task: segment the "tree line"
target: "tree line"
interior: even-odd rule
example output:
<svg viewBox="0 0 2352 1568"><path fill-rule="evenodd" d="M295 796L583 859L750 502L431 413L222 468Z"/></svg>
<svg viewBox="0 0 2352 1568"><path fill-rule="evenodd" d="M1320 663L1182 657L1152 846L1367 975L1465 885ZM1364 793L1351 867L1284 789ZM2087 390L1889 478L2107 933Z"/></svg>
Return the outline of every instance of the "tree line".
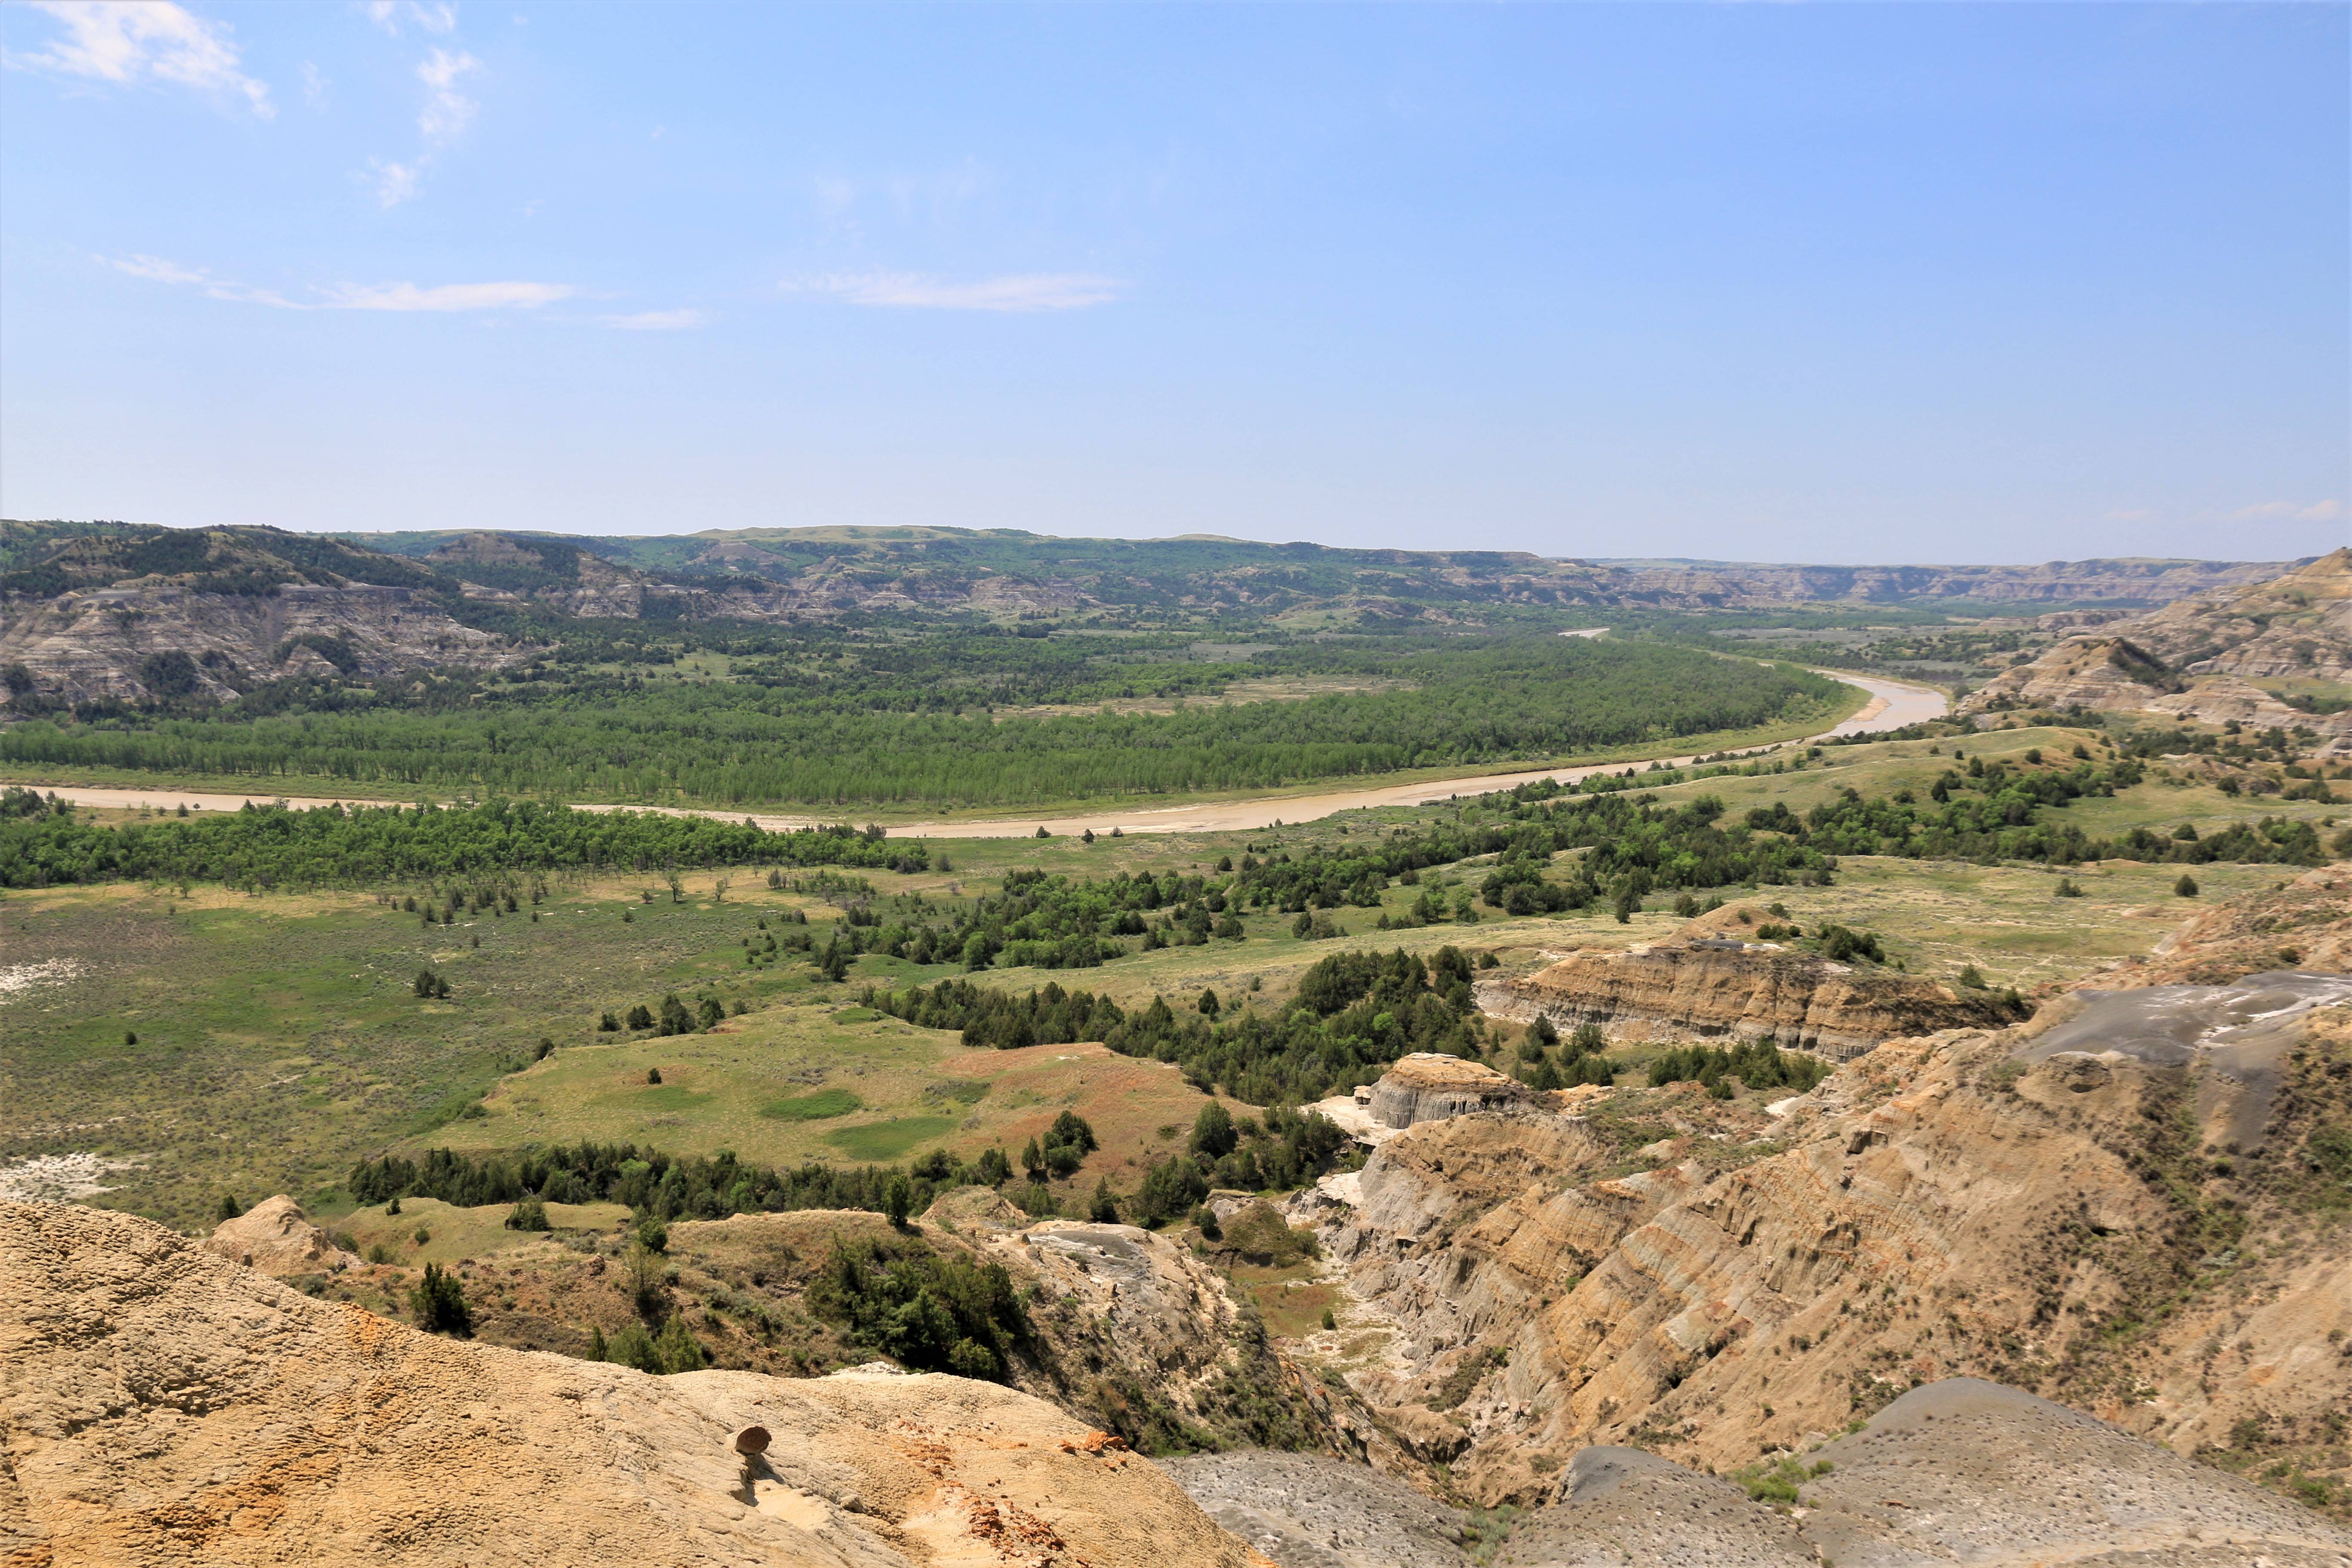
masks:
<svg viewBox="0 0 2352 1568"><path fill-rule="evenodd" d="M168 882L216 882L245 889L305 888L536 871L668 870L727 866L848 867L919 872L931 864L927 846L846 826L773 832L750 823L651 813L596 813L529 801L493 800L472 805L288 807L248 804L237 811L165 816L106 826L80 819L64 802L13 786L0 795L0 887L36 887L128 879Z"/></svg>
<svg viewBox="0 0 2352 1568"><path fill-rule="evenodd" d="M1097 713L996 721L982 713L887 711L754 681L700 681L580 693L524 682L482 691L482 700L413 711L403 705L404 687L375 689L372 705L255 715L235 703L216 711L121 715L85 723L36 718L0 731L0 764L274 779L304 778L389 788L607 799L1017 805L1080 798L1249 788L1414 768L1524 760L1758 725L1825 710L1842 689L1820 676L1661 647L1549 638L1506 639L1401 664L1409 688L1153 713Z"/></svg>

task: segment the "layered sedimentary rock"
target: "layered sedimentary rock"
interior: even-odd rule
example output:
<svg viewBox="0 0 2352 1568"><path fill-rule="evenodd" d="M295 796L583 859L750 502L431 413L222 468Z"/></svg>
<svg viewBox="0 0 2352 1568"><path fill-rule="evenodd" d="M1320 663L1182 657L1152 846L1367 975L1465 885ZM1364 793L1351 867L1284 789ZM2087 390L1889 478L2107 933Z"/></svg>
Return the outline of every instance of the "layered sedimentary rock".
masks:
<svg viewBox="0 0 2352 1568"><path fill-rule="evenodd" d="M2000 1004L1988 995L1962 994L1935 982L1874 967L1836 963L1774 942L1744 940L1729 932L1763 926L1761 912L1734 908L1694 921L1666 940L1622 950L1597 949L1576 952L1527 977L1484 986L1478 1000L1486 1012L1529 1022L1543 1016L1563 1029L1589 1023L1620 1035L1660 1034L1775 1040L1781 1046L1846 1060L1887 1039L1969 1025L1992 1025L2004 1021Z"/></svg>
<svg viewBox="0 0 2352 1568"><path fill-rule="evenodd" d="M1960 712L1976 713L2015 706L2159 711L2215 724L2233 721L2263 728L2303 726L2336 739L2352 739L2352 713L2305 714L2262 688L2263 682L2352 680L2352 549L2341 549L2267 582L2189 598L2063 642L2032 662L2001 673L1959 704Z"/></svg>
<svg viewBox="0 0 2352 1568"><path fill-rule="evenodd" d="M1439 1053L1414 1053L1402 1058L1373 1085L1368 1103L1370 1119L1383 1126L1401 1130L1428 1121L1526 1106L1532 1098L1526 1086L1482 1064Z"/></svg>
<svg viewBox="0 0 2352 1568"><path fill-rule="evenodd" d="M1623 1089L1584 1119L1482 1117L1424 1123L1382 1144L1360 1173L1358 1205L1328 1213L1324 1239L1361 1305L1357 1321L1391 1336L1388 1352L1353 1363L1349 1381L1422 1454L1481 1498L1533 1498L1579 1447L1633 1440L1682 1462L1725 1468L1773 1446L1801 1449L1924 1381L1970 1373L2043 1393L2186 1454L2209 1447L2333 1467L2330 1414L2352 1405L2352 1237L2324 1215L2347 1179L2338 1129L2352 1119L2352 1013L2336 976L2286 982L2239 970L2228 987L2153 998L2165 1018L2100 1024L2098 994L2060 1002L2030 1024L1888 1041L1770 1117L1717 1137L1693 1117L1704 1095ZM1610 1129L1684 1124L1687 1132L1633 1150ZM2352 868L2305 878L2301 897L2319 908ZM2291 918L2284 892L2253 919ZM2165 961L2174 974L2200 961L2179 947Z"/></svg>
<svg viewBox="0 0 2352 1568"><path fill-rule="evenodd" d="M0 1205L0 1559L26 1564L352 1563L772 1564L801 1568L985 1563L1143 1568L1172 1562L1239 1568L1267 1561L1218 1527L1168 1477L1041 1401L1000 1386L943 1375L859 1375L793 1380L721 1371L653 1377L623 1367L438 1339L355 1309L309 1299L139 1218L66 1205Z"/></svg>
<svg viewBox="0 0 2352 1568"><path fill-rule="evenodd" d="M41 599L16 594L0 600L0 669L22 665L39 696L68 702L200 694L224 700L235 694L234 681L306 674L381 675L420 667L499 668L524 657L502 638L457 623L428 597L401 586L285 584L257 593L205 593L167 584L90 588Z"/></svg>

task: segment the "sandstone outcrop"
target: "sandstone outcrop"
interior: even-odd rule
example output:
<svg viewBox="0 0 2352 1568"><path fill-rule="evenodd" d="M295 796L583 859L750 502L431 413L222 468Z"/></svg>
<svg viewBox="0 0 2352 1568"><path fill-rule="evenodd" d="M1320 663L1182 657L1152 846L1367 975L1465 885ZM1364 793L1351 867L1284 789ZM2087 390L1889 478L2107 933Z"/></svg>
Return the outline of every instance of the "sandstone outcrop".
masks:
<svg viewBox="0 0 2352 1568"><path fill-rule="evenodd" d="M2209 1011L2163 1052L2065 1031L2097 998L2063 1002L2026 1025L1894 1040L1846 1065L1762 1131L1626 1146L1643 1126L1673 1120L1675 1090L1619 1089L1582 1118L1467 1118L1423 1124L1381 1144L1358 1177L1359 1205L1327 1215L1324 1240L1385 1351L1348 1362L1349 1384L1475 1497L1528 1499L1579 1447L1633 1440L1683 1462L1726 1468L1772 1447L1800 1447L1877 1410L1916 1382L1973 1374L2045 1394L2186 1454L2210 1449L2272 1474L2347 1475L2330 1415L2352 1405L2352 1236L2340 1221L2345 1154L2335 1129L2352 1121L2352 1010L2317 982L2297 989L2259 977L2233 994L2162 998L2167 1008ZM2184 942L2164 961L2177 971L2200 962ZM2239 940L2231 921L2214 921L2219 942ZM2298 927L2302 944L2341 940ZM2336 898L2318 877L2305 899Z"/></svg>
<svg viewBox="0 0 2352 1568"><path fill-rule="evenodd" d="M0 1206L0 1562L61 1567L255 1563L472 1564L488 1562L869 1568L980 1563L1146 1568L1174 1562L1237 1568L1267 1561L1214 1524L1168 1477L1038 1399L992 1384L936 1374L784 1379L726 1371L654 1377L616 1366L439 1339L349 1307L311 1300L133 1216L65 1205Z"/></svg>
<svg viewBox="0 0 2352 1568"><path fill-rule="evenodd" d="M222 1222L204 1244L205 1249L267 1274L284 1276L326 1272L362 1264L361 1257L337 1245L323 1228L311 1223L293 1198L279 1194L256 1205L245 1214Z"/></svg>
<svg viewBox="0 0 2352 1568"><path fill-rule="evenodd" d="M1372 1087L1367 1104L1370 1120L1385 1127L1403 1130L1423 1121L1475 1113L1522 1108L1530 1104L1533 1097L1525 1085L1483 1064L1439 1053L1413 1053L1398 1059Z"/></svg>
<svg viewBox="0 0 2352 1568"><path fill-rule="evenodd" d="M1936 982L1871 966L1836 963L1774 942L1739 936L1768 922L1763 912L1736 906L1702 917L1663 941L1627 948L1582 950L1516 981L1490 981L1479 990L1479 1004L1487 1013L1528 1022L1543 1016L1563 1029L1589 1023L1620 1037L1684 1037L1773 1040L1783 1047L1846 1060L1889 1038L2005 1021L2000 1004L1989 994L1964 994Z"/></svg>
<svg viewBox="0 0 2352 1568"><path fill-rule="evenodd" d="M2263 689L2261 683L2304 679L2352 681L2352 549L2339 549L2270 581L2182 600L2066 640L2031 662L2003 672L1959 703L1958 712L1979 714L2009 707L2157 711L2217 724L2232 721L2262 728L2303 726L2337 741L2352 742L2352 710L2321 716L2300 711Z"/></svg>

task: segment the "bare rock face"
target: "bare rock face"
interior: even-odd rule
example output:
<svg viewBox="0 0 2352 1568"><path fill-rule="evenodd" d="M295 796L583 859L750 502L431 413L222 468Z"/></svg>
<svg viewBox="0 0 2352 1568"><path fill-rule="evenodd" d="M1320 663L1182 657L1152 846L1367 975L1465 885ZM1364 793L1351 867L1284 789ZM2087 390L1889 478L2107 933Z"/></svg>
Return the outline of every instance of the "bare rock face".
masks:
<svg viewBox="0 0 2352 1568"><path fill-rule="evenodd" d="M419 667L498 668L524 657L499 637L459 624L429 599L403 587L282 584L264 593L204 593L165 584L132 584L68 592L48 600L14 594L0 599L0 667L22 664L42 696L77 703L108 696L131 700L202 692L222 700L235 694L225 675L270 679L299 673L381 675Z"/></svg>
<svg viewBox="0 0 2352 1568"><path fill-rule="evenodd" d="M1806 1460L1832 1468L1803 1488L1802 1535L1828 1560L1857 1568L1903 1568L1956 1562L1980 1564L2049 1563L2306 1565L2331 1568L2352 1552L2352 1535L2275 1494L2131 1436L2089 1415L2000 1384L1962 1376L1913 1389L1881 1411L1863 1432L1834 1441Z"/></svg>
<svg viewBox="0 0 2352 1568"><path fill-rule="evenodd" d="M221 1223L204 1244L205 1249L264 1273L283 1276L329 1272L362 1264L360 1257L337 1246L324 1229L311 1223L293 1198L281 1194L254 1206L245 1214Z"/></svg>
<svg viewBox="0 0 2352 1568"><path fill-rule="evenodd" d="M656 1378L616 1366L436 1339L353 1308L310 1300L136 1217L66 1205L2 1205L0 1220L0 1557L24 1564L362 1563L762 1564L832 1568L1025 1563L1058 1568L1152 1568L1166 1563L1259 1568L1267 1561L1218 1527L1167 1476L1039 1400L993 1384L936 1374L790 1380L718 1371ZM744 1449L751 1427L768 1436L757 1453Z"/></svg>
<svg viewBox="0 0 2352 1568"><path fill-rule="evenodd" d="M1525 1085L1485 1065L1440 1053L1412 1053L1399 1059L1373 1086L1368 1105L1371 1120L1388 1128L1403 1129L1423 1121L1480 1112L1518 1108L1531 1102L1531 1093Z"/></svg>
<svg viewBox="0 0 2352 1568"><path fill-rule="evenodd" d="M1569 1464L1555 1501L1527 1517L1496 1560L1505 1568L1794 1568L1828 1561L1847 1568L1917 1568L1962 1563L1976 1568L2039 1568L2056 1563L2139 1568L2336 1568L2352 1550L2352 1534L2263 1489L2136 1439L2084 1415L1996 1384L1955 1377L1906 1393L1858 1432L1789 1461L1801 1503L1780 1510L1750 1500L1743 1488L1633 1447L1584 1448Z"/></svg>
<svg viewBox="0 0 2352 1568"><path fill-rule="evenodd" d="M1766 1038L1838 1059L1849 1059L1886 1039L2004 1020L1990 996L1965 995L1931 980L1838 963L1735 933L1767 923L1760 911L1734 908L1702 917L1661 942L1623 949L1579 952L1517 982L1488 984L1478 998L1484 1010L1527 1022L1544 1016L1561 1027L1596 1023L1615 1033Z"/></svg>
<svg viewBox="0 0 2352 1568"><path fill-rule="evenodd" d="M1328 1456L1245 1450L1158 1461L1221 1525L1269 1557L1280 1568L1468 1568L1463 1547L1465 1511L1438 1502L1391 1476Z"/></svg>
<svg viewBox="0 0 2352 1568"><path fill-rule="evenodd" d="M1351 1363L1349 1385L1469 1494L1488 1500L1537 1497L1580 1447L1633 1441L1685 1463L1727 1468L1776 1446L1801 1449L1927 1380L1976 1375L2047 1394L2184 1453L2231 1447L2249 1429L2311 1446L2311 1464L2328 1467L2328 1412L2352 1407L2352 1239L2339 1224L2313 1224L2345 1180L2336 1128L2352 1120L2352 1008L2342 976L2243 973L2224 985L2131 992L2120 974L2094 977L2110 999L2147 998L2138 1014L2087 991L2011 1029L1956 1029L1884 1044L1787 1105L1764 1135L1678 1138L1625 1154L1600 1135L1605 1126L1673 1119L1671 1090L1619 1089L1578 1117L1467 1117L1421 1124L1382 1143L1358 1175L1356 1205L1326 1216L1327 1252L1344 1271L1360 1322L1386 1328L1387 1348ZM2217 952L2341 896L2317 873L2297 904L2273 894L2210 925ZM2150 977L2213 970L2184 943ZM2291 940L2316 949L2352 927L2295 925Z"/></svg>
<svg viewBox="0 0 2352 1568"><path fill-rule="evenodd" d="M1790 1520L1752 1501L1742 1489L1717 1477L1697 1473L1639 1448L1598 1447L1581 1450L1570 1462L1557 1502L1534 1513L1510 1538L1498 1562L1514 1568L1811 1568L1819 1559Z"/></svg>
<svg viewBox="0 0 2352 1568"><path fill-rule="evenodd" d="M2270 581L2180 600L2154 612L2102 626L2095 633L2066 640L2032 662L2001 673L1960 702L1959 712L1977 713L2009 706L2161 711L2213 723L2232 721L2264 727L2302 725L2324 734L2352 741L2352 713L2305 715L2261 689L2261 681L2300 679L2352 679L2352 549L2340 549Z"/></svg>

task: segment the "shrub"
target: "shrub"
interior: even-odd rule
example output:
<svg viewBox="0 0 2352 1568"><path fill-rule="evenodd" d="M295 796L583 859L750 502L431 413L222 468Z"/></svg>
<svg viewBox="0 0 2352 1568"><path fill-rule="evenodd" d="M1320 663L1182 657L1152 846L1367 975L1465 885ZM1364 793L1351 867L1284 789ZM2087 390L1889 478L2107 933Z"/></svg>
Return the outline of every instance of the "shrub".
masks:
<svg viewBox="0 0 2352 1568"><path fill-rule="evenodd" d="M625 1326L610 1342L604 1359L644 1372L658 1375L667 1370L661 1352L653 1338L641 1324L633 1322Z"/></svg>
<svg viewBox="0 0 2352 1568"><path fill-rule="evenodd" d="M709 1364L707 1354L687 1329L683 1316L672 1316L654 1345L661 1360L663 1373L673 1373L700 1370Z"/></svg>
<svg viewBox="0 0 2352 1568"><path fill-rule="evenodd" d="M853 1240L836 1234L831 1254L807 1291L809 1306L819 1318L846 1325L853 1339L915 1371L950 1370L961 1375L1002 1380L1006 1373L1005 1352L1028 1337L1029 1327L1003 1267L993 1263L977 1265L938 1254L918 1237L869 1236Z"/></svg>
<svg viewBox="0 0 2352 1568"><path fill-rule="evenodd" d="M2174 885L2173 891L2178 896L2185 898L2195 898L2199 896L2200 890L2199 885L2191 876L2184 873Z"/></svg>
<svg viewBox="0 0 2352 1568"><path fill-rule="evenodd" d="M504 1223L506 1227L522 1231L547 1232L551 1228L544 1202L534 1195L518 1202L510 1211Z"/></svg>
<svg viewBox="0 0 2352 1568"><path fill-rule="evenodd" d="M410 1311L419 1328L428 1331L463 1337L471 1335L471 1314L457 1278L436 1264L427 1263L422 1281L409 1292Z"/></svg>
<svg viewBox="0 0 2352 1568"><path fill-rule="evenodd" d="M1190 1141L1190 1148L1194 1152L1205 1154L1213 1160L1232 1152L1238 1143L1238 1135L1230 1114L1220 1101L1212 1100L1203 1105L1197 1116Z"/></svg>

